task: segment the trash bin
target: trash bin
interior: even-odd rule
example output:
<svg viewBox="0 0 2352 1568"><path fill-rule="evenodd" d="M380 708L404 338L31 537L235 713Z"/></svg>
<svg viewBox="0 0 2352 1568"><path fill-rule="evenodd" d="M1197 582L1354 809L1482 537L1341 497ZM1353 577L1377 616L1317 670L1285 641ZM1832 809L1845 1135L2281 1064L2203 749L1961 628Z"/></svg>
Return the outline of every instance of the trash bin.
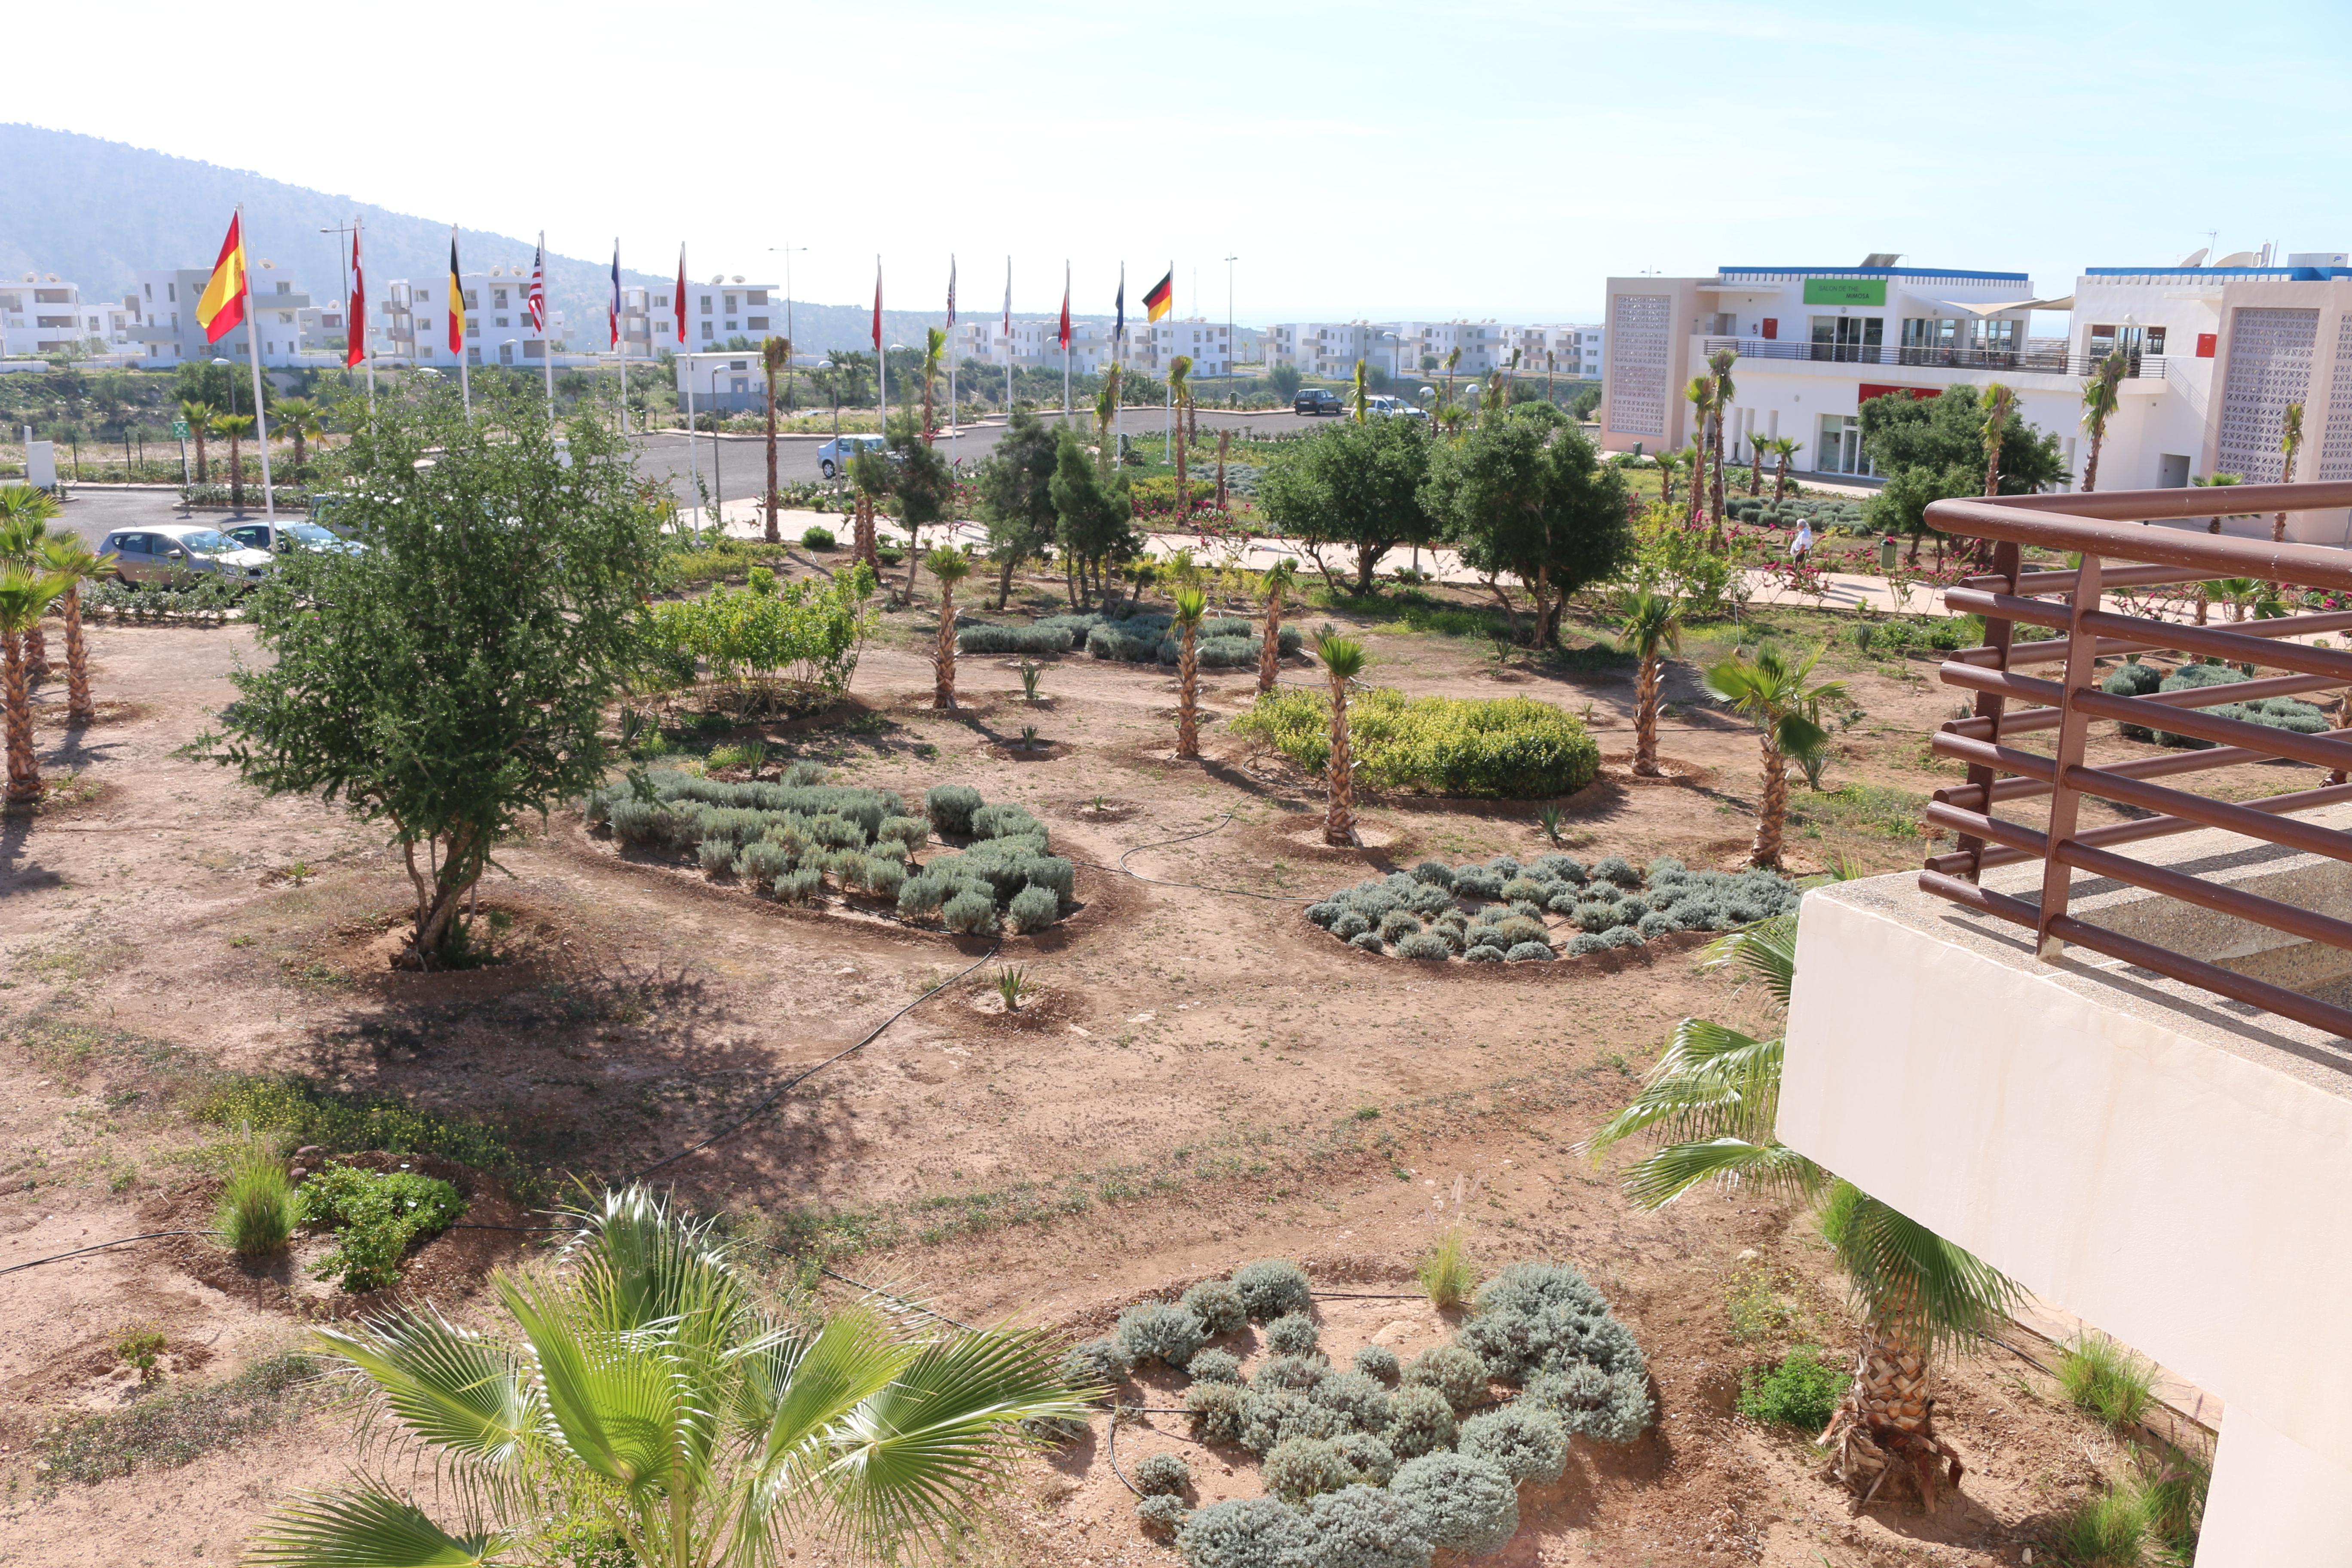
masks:
<svg viewBox="0 0 2352 1568"><path fill-rule="evenodd" d="M1879 547L1879 558L1882 574L1890 574L1895 570L1897 558L1897 542L1891 533L1882 538Z"/></svg>

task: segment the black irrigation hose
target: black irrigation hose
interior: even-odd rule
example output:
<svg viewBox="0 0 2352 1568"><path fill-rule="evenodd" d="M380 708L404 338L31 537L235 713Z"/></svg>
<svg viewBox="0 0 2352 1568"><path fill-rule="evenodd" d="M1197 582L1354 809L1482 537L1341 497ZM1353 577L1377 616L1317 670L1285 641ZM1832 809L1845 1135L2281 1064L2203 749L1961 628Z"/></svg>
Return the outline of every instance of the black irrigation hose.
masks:
<svg viewBox="0 0 2352 1568"><path fill-rule="evenodd" d="M856 1280L819 1264L819 1272L829 1278L865 1291L894 1301L971 1332L981 1332L971 1325L964 1323L919 1302ZM771 1247L770 1250L782 1253L784 1248Z"/></svg>
<svg viewBox="0 0 2352 1568"><path fill-rule="evenodd" d="M1118 1468L1116 1458L1116 1436L1120 1411L1114 1402L1108 1425L1106 1445L1106 1458L1114 1474L1130 1492L1139 1498L1144 1495L1124 1474Z"/></svg>
<svg viewBox="0 0 2352 1568"><path fill-rule="evenodd" d="M1309 904L1319 901L1316 899L1280 895L1150 878L1128 868L1127 861L1135 853L1187 842L1218 832L1233 819L1233 812L1220 813L1219 820L1207 828L1168 840L1137 846L1124 852L1114 868L1134 879L1153 885L1196 889L1274 901Z"/></svg>
<svg viewBox="0 0 2352 1568"><path fill-rule="evenodd" d="M133 1242L172 1237L207 1234L197 1230L181 1229L144 1234L119 1238L63 1253L0 1268L0 1276Z"/></svg>

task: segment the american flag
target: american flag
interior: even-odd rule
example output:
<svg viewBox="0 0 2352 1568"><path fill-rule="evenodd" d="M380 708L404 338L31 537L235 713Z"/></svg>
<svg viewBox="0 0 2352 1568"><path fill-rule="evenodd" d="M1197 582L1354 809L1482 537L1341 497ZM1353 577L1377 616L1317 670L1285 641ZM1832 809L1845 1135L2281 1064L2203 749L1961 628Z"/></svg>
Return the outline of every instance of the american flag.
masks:
<svg viewBox="0 0 2352 1568"><path fill-rule="evenodd" d="M526 307L534 331L544 333L546 321L543 268L543 235L539 245L535 249L533 267L526 300Z"/></svg>

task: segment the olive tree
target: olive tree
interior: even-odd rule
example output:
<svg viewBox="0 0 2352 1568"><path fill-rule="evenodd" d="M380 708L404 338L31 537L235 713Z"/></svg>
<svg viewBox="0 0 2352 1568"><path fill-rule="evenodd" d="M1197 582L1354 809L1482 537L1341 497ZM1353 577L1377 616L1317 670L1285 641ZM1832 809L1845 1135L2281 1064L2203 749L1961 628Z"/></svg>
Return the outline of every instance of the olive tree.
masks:
<svg viewBox="0 0 2352 1568"><path fill-rule="evenodd" d="M1504 574L1517 578L1533 600L1532 644L1539 647L1553 641L1567 598L1589 584L1612 578L1630 557L1634 547L1619 470L1601 463L1591 441L1546 405L1535 405L1527 414L1482 425L1459 441L1439 449L1426 490L1430 510L1444 521L1445 534L1468 566L1482 573L1513 620L1517 613L1497 580Z"/></svg>
<svg viewBox="0 0 2352 1568"><path fill-rule="evenodd" d="M334 458L339 523L348 523L358 549L289 552L247 605L268 663L234 673L240 695L196 749L269 795L314 795L390 828L415 887L413 957L429 969L449 953L459 903L490 864L494 846L526 816L601 781L608 765L602 711L644 647L642 602L655 566L663 506L635 477L622 439L593 418L554 426L536 397L486 399L467 420L453 393L436 390L351 412L351 440Z"/></svg>
<svg viewBox="0 0 2352 1568"><path fill-rule="evenodd" d="M1258 506L1281 531L1305 542L1328 580L1331 576L1319 553L1325 545L1345 546L1355 551L1354 592L1370 593L1378 562L1400 546L1426 544L1436 531L1437 521L1427 507L1423 491L1431 469L1433 444L1415 421L1386 418L1329 426L1303 440L1297 454L1269 468L1259 479Z"/></svg>

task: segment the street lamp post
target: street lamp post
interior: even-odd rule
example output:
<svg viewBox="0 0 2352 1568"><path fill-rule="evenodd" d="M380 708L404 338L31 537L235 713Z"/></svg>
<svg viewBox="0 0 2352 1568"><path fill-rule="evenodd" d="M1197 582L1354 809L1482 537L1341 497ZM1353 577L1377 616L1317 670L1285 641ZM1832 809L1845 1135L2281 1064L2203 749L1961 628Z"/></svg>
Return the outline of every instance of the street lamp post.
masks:
<svg viewBox="0 0 2352 1568"><path fill-rule="evenodd" d="M787 329L785 336L789 342L793 340L793 300L791 276L791 258L793 254L807 250L807 246L786 246L768 247L771 252L782 254L784 258L784 277L787 309ZM793 408L793 395L792 367L788 357L786 367L786 405L788 412Z"/></svg>
<svg viewBox="0 0 2352 1568"><path fill-rule="evenodd" d="M1228 268L1228 333L1226 342L1227 374L1229 404L1234 398L1234 372L1236 357L1236 344L1234 329L1234 264L1238 260L1236 256L1230 255L1223 258Z"/></svg>

